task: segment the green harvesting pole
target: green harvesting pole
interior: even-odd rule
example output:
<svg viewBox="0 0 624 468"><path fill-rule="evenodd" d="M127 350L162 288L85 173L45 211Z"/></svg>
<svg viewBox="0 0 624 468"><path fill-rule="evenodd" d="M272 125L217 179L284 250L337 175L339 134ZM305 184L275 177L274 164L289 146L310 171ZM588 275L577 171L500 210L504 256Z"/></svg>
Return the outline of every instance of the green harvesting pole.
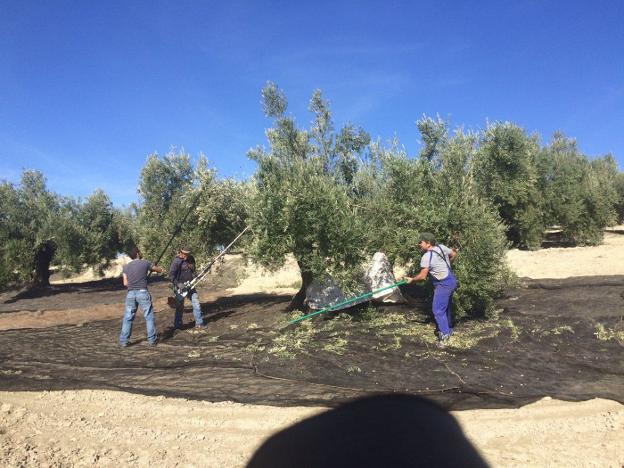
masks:
<svg viewBox="0 0 624 468"><path fill-rule="evenodd" d="M333 310L342 306L350 304L374 295L382 291L402 285L407 284L407 281L403 279L391 285L387 286L381 288L342 302L325 308L320 310L298 318L293 320L288 323L293 324L308 318Z"/></svg>

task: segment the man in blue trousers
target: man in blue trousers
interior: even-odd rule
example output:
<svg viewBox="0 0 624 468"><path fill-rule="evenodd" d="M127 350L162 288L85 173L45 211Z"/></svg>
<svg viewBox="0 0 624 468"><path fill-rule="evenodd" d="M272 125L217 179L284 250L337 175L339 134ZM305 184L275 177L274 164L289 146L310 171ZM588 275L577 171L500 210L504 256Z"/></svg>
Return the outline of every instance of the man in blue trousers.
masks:
<svg viewBox="0 0 624 468"><path fill-rule="evenodd" d="M191 249L186 246L181 248L171 264L169 275L174 287L176 303L176 310L174 318L174 329L180 329L183 324L183 316L185 296L190 298L195 320L195 330L201 331L206 329L203 319L200 302L196 288L191 289L186 296L179 293L183 289L186 283L192 280L195 276L195 261L191 254Z"/></svg>
<svg viewBox="0 0 624 468"><path fill-rule="evenodd" d="M425 232L420 235L419 242L420 249L424 252L420 264L421 271L414 277L405 277L408 284L420 281L426 280L427 276L431 276L434 288L434 294L432 307L434 316L438 329L438 345L443 348L453 332L452 325L452 295L459 286L451 268L451 263L457 255L456 251L436 242L435 237L432 233Z"/></svg>
<svg viewBox="0 0 624 468"><path fill-rule="evenodd" d="M131 261L123 267L123 283L128 290L125 302L125 309L119 341L120 347L126 347L132 332L132 326L138 306L141 306L146 324L147 330L147 340L150 345L155 345L157 340L157 333L153 311L152 298L147 288L147 276L150 271L161 273L162 269L141 258L141 253L138 248L134 247L129 253Z"/></svg>

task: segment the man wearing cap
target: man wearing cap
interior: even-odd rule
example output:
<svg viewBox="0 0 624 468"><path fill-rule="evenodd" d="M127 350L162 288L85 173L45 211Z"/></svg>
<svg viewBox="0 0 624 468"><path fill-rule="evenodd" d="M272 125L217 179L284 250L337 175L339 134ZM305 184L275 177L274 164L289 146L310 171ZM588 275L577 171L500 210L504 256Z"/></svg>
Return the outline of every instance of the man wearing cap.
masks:
<svg viewBox="0 0 624 468"><path fill-rule="evenodd" d="M176 305L176 310L174 318L174 328L178 329L183 326L184 296L177 292L183 289L185 283L192 280L195 275L195 262L192 256L190 247L184 245L180 250L172 262L170 268L169 275L173 283L175 293ZM188 292L187 297L190 297L195 319L195 329L205 329L205 327L201 312L201 308L198 294L195 288Z"/></svg>
<svg viewBox="0 0 624 468"><path fill-rule="evenodd" d="M405 277L408 284L426 280L427 276L431 276L434 288L434 294L432 307L434 316L438 329L438 343L443 348L452 334L452 296L458 285L457 281L451 269L451 262L455 259L457 252L442 244L437 244L434 235L428 232L423 232L419 238L419 247L424 252L420 264L421 271L414 277Z"/></svg>
<svg viewBox="0 0 624 468"><path fill-rule="evenodd" d="M155 345L157 340L157 333L155 323L151 296L147 288L147 276L150 271L161 273L163 270L159 266L153 265L148 261L141 258L141 253L139 249L135 247L128 253L132 260L123 267L123 283L128 290L125 302L125 309L119 341L120 347L126 347L132 332L132 325L139 305L141 306L146 324L147 330L147 340L150 345Z"/></svg>

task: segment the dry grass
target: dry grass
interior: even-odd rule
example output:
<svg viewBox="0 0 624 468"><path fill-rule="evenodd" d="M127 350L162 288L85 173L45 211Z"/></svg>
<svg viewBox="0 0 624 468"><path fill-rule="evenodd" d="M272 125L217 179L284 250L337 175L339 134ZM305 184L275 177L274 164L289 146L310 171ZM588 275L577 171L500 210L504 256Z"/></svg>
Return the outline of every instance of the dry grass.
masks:
<svg viewBox="0 0 624 468"><path fill-rule="evenodd" d="M598 323L595 327L595 331L594 334L598 340L603 341L607 341L614 340L621 344L624 344L624 330L620 329L606 327L602 324Z"/></svg>

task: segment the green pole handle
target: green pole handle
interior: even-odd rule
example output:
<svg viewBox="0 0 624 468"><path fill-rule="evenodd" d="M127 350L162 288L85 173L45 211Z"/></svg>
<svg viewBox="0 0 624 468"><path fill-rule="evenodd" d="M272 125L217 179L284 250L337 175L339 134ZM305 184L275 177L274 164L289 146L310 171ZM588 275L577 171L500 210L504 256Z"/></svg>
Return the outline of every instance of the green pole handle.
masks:
<svg viewBox="0 0 624 468"><path fill-rule="evenodd" d="M342 306L350 304L362 299L373 296L379 292L402 285L407 284L407 281L403 279L391 285L383 287L356 297L328 307L293 320L288 323L293 324L301 321L308 318L333 310Z"/></svg>

